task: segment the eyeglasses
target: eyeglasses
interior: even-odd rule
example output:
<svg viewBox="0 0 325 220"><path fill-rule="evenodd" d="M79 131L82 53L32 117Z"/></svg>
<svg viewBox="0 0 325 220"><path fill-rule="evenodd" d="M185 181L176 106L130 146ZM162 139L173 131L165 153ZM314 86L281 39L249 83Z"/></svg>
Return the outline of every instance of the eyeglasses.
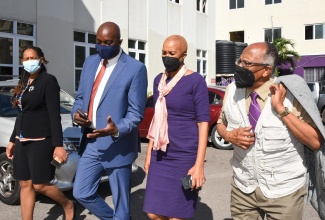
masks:
<svg viewBox="0 0 325 220"><path fill-rule="evenodd" d="M239 59L236 60L236 65L240 65L241 64L245 67L260 66L270 66L270 64L260 63L251 62Z"/></svg>

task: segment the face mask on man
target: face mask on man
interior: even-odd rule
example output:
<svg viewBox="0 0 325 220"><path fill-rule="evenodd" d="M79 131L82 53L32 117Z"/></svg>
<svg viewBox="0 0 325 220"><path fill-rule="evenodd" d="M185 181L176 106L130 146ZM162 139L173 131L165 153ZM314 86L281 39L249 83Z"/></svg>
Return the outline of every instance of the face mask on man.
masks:
<svg viewBox="0 0 325 220"><path fill-rule="evenodd" d="M95 45L95 46L98 52L100 57L103 59L112 59L116 54L117 56L117 54L119 50L119 46L105 46L98 44Z"/></svg>
<svg viewBox="0 0 325 220"><path fill-rule="evenodd" d="M258 70L254 72L253 72L248 69L244 68L240 66L236 66L236 70L234 74L235 83L238 88L247 88L253 86L255 82L255 78L254 73L255 73L265 68L263 66L263 68ZM256 82L257 81L263 77L260 77Z"/></svg>
<svg viewBox="0 0 325 220"><path fill-rule="evenodd" d="M181 64L180 60L178 58L166 56L161 58L163 59L162 60L167 72L169 73L178 70Z"/></svg>
<svg viewBox="0 0 325 220"><path fill-rule="evenodd" d="M30 73L31 74L35 74L40 68L40 60L27 60L29 61L24 61L23 64L24 70Z"/></svg>

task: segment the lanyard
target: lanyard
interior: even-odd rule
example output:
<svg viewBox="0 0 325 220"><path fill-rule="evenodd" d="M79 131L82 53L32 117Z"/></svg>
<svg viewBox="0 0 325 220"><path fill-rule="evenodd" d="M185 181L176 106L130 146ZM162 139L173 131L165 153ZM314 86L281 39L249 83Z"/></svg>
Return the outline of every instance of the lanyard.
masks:
<svg viewBox="0 0 325 220"><path fill-rule="evenodd" d="M18 103L17 104L20 110L22 111L22 99L23 93L27 90L28 86L30 83L30 79L28 79L27 85L26 85L21 93L21 94L18 95L18 102L17 100Z"/></svg>

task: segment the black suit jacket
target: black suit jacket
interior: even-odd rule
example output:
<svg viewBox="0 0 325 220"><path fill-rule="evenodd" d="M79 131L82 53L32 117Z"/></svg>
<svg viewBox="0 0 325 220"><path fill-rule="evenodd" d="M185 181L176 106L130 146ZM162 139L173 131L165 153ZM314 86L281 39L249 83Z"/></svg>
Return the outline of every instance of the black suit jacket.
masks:
<svg viewBox="0 0 325 220"><path fill-rule="evenodd" d="M27 88L23 94L22 99L22 111L17 116L14 130L10 139L11 142L15 142L15 136L19 136L21 133L24 138L29 138L52 137L52 146L62 146L63 139L62 134L62 129L60 111L60 88L58 83L56 77L45 72L40 72L30 85Z"/></svg>

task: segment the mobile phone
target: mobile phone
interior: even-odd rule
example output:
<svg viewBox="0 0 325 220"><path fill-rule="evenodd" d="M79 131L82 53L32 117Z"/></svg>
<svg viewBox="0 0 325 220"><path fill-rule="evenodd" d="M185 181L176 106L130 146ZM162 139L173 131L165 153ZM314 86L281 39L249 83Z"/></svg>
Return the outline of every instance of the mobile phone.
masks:
<svg viewBox="0 0 325 220"><path fill-rule="evenodd" d="M60 166L61 164L58 160L58 159L56 156L51 162L51 164L55 166L56 167Z"/></svg>
<svg viewBox="0 0 325 220"><path fill-rule="evenodd" d="M186 190L191 188L192 186L192 179L191 175L187 175L187 176L181 178L180 180L184 189Z"/></svg>
<svg viewBox="0 0 325 220"><path fill-rule="evenodd" d="M88 120L87 114L84 110L80 109L75 110L77 111L81 118L84 118L82 119Z"/></svg>
<svg viewBox="0 0 325 220"><path fill-rule="evenodd" d="M192 176L190 175L188 175L180 179L181 182L183 187L185 190L190 189L191 189L192 185ZM201 187L200 186L199 188L194 190L198 191L202 189L202 187Z"/></svg>

